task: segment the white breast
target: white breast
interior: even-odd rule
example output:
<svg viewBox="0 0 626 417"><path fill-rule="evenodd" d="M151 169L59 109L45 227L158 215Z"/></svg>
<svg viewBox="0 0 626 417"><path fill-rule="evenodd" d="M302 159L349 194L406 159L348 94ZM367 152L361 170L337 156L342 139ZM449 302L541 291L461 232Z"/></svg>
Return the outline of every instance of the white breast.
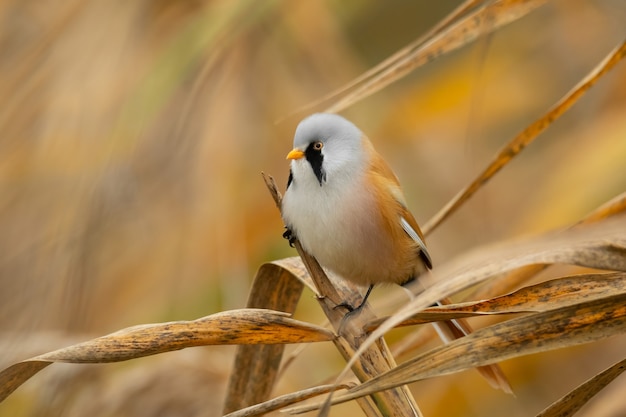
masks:
<svg viewBox="0 0 626 417"><path fill-rule="evenodd" d="M306 161L296 161L304 163L292 164L294 181L286 192L283 200L282 211L285 224L293 231L305 250L317 258L321 265L335 272L344 278L363 285L370 285L372 271L379 274L390 254L385 245L381 246L378 240L380 233L380 225L376 223L377 216L371 214L376 210L372 196L361 182L362 175L352 172L348 175L335 175L321 186L313 174Z"/></svg>

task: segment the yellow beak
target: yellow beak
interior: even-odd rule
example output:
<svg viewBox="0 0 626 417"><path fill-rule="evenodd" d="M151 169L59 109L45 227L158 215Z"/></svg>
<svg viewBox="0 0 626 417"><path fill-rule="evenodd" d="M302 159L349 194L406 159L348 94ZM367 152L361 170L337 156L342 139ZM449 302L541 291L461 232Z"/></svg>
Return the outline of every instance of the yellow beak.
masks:
<svg viewBox="0 0 626 417"><path fill-rule="evenodd" d="M286 159L293 160L301 159L305 155L304 152L299 149L295 148L294 148L287 154Z"/></svg>

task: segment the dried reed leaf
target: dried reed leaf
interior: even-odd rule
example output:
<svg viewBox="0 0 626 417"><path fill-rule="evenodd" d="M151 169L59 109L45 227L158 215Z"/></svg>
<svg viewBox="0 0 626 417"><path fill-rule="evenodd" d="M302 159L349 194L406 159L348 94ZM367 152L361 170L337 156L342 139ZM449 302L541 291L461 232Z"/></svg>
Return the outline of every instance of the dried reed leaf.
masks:
<svg viewBox="0 0 626 417"><path fill-rule="evenodd" d="M281 261L263 264L259 269L253 281L247 304L247 308L258 308L282 311L289 313L293 313L301 296L304 285L303 275L298 269L298 265L302 271L304 268L301 263L296 262L296 258L288 258ZM297 276L294 272L300 272Z"/></svg>
<svg viewBox="0 0 626 417"><path fill-rule="evenodd" d="M227 413L260 403L269 399L277 378L284 351L284 346L279 344L269 345L242 345L238 347L225 398L223 413ZM282 311L292 314L296 308L304 286L289 270L274 264L264 264L258 270L252 285L247 303L247 308L261 308Z"/></svg>
<svg viewBox="0 0 626 417"><path fill-rule="evenodd" d="M494 159L483 172L481 172L473 182L462 190L452 199L434 216L426 223L422 230L426 236L453 213L498 172L505 166L527 146L534 141L539 134L563 114L585 94L598 80L615 66L626 54L626 41L616 48L582 80L541 117L534 122L521 132L504 147L499 152Z"/></svg>
<svg viewBox="0 0 626 417"><path fill-rule="evenodd" d="M507 291L520 285L535 276L542 271L549 267L549 265L541 264L531 265L512 271L499 279L480 287L467 298L480 299L489 298ZM624 192L597 208L577 223L574 227L585 224L589 224L622 214L626 211L626 192Z"/></svg>
<svg viewBox="0 0 626 417"><path fill-rule="evenodd" d="M467 299L486 299L503 294L519 286L550 266L547 264L532 264L513 270L494 280L486 283L478 288L467 297ZM615 197L594 210L580 221L576 226L589 224L623 214L626 210L626 191ZM422 346L437 335L427 327L423 327L418 331L410 334L400 343L393 346L393 351L395 355L401 355ZM390 300L395 304L399 300Z"/></svg>
<svg viewBox="0 0 626 417"><path fill-rule="evenodd" d="M589 214L578 223L581 224L588 224L600 221L601 220L622 214L626 211L626 192L623 192L604 204L599 207Z"/></svg>
<svg viewBox="0 0 626 417"><path fill-rule="evenodd" d="M565 263L607 270L626 271L626 217L622 216L615 219L554 234L550 234L531 240L498 245L498 247L482 248L434 269L432 274L437 280L387 320L365 340L339 376L338 380L344 377L348 369L364 350L399 323L428 307L433 301L442 299L471 286L508 271L531 264ZM424 283L428 284L428 276L424 276Z"/></svg>
<svg viewBox="0 0 626 417"><path fill-rule="evenodd" d="M325 329L289 318L289 314L281 312L259 309L244 309L222 312L192 321L181 321L134 326L102 337L44 354L18 363L0 372L0 402L30 377L52 362L81 363L104 363L117 362L197 346L213 345L302 343L333 340L333 334Z"/></svg>
<svg viewBox="0 0 626 417"><path fill-rule="evenodd" d="M432 29L408 45L346 84L315 101L297 109L277 121L278 124L288 117L300 113L310 112L314 108L329 100L339 96L387 69L390 68L406 59L410 59L411 54L414 54L417 48L450 25L453 21L458 19L472 8L478 5L483 0L468 0L459 6L448 15L437 23Z"/></svg>
<svg viewBox="0 0 626 417"><path fill-rule="evenodd" d="M626 292L626 273L616 272L617 273L585 274L566 277L547 281L518 290L509 294L482 301L459 303L428 308L412 316L397 326L407 326L454 319L485 315L493 315L540 312L575 304L585 301L608 297ZM384 317L367 324L366 331L372 331L388 318Z"/></svg>
<svg viewBox="0 0 626 417"><path fill-rule="evenodd" d="M273 261L271 263L282 268L292 274L294 278L298 280L316 294L317 294L317 290L301 258L298 256L296 257L284 258L279 260Z"/></svg>
<svg viewBox="0 0 626 417"><path fill-rule="evenodd" d="M331 385L322 385L295 392L280 396L265 402L256 404L224 415L224 417L248 417L259 416L314 397L323 394L327 393L334 389L343 389L348 388L348 385L341 385L337 386Z"/></svg>
<svg viewBox="0 0 626 417"><path fill-rule="evenodd" d="M315 342L332 340L333 334L327 330L311 324L292 319L288 313L262 309L241 309L221 312L193 321L182 321L134 326L93 340L38 356L37 359L78 363L95 363L116 362L195 346L249 344L275 344Z"/></svg>
<svg viewBox="0 0 626 417"><path fill-rule="evenodd" d="M495 363L476 367L476 369L480 374L489 384L492 388L500 390L507 394L515 395L510 383L506 375L502 369L499 365Z"/></svg>
<svg viewBox="0 0 626 417"><path fill-rule="evenodd" d="M452 320L436 321L432 322L433 326L440 338L445 344L456 339L462 338L472 333L473 329L464 318L460 317ZM501 390L508 394L513 394L512 388L505 374L498 364L492 364L484 366L478 367L477 370L480 374L489 384L492 388ZM439 304L446 306L450 304L450 300L446 299L445 302L440 301Z"/></svg>
<svg viewBox="0 0 626 417"><path fill-rule="evenodd" d="M477 312L481 314L501 314L531 312L539 312L567 306L581 302L615 295L626 292L626 273L621 272L614 273L582 274L545 281L535 285L525 287L509 294L483 301L464 303L453 306L442 306L442 310L453 307L449 310Z"/></svg>
<svg viewBox="0 0 626 417"><path fill-rule="evenodd" d="M517 242L479 249L459 259L452 261L433 271L436 281L433 285L420 294L373 333L371 337L379 337L387 331L392 323L396 324L429 306L432 300L442 299L466 288L508 271L531 264L545 264L560 263L576 265L599 269L618 271L626 271L626 216L620 218L559 233L551 234L523 242Z"/></svg>
<svg viewBox="0 0 626 417"><path fill-rule="evenodd" d="M335 103L328 108L326 112L338 112L375 93L403 77L415 69L446 54L472 42L476 39L520 18L546 2L546 0L497 0L499 1L485 2L484 6L462 18L445 29L441 29L430 39L420 44L420 48L414 49L391 64L383 71L371 78L360 87Z"/></svg>
<svg viewBox="0 0 626 417"><path fill-rule="evenodd" d="M538 312L545 311L578 303L583 300L592 300L626 292L626 273L619 273L593 274L579 275L547 281L533 286L527 287L506 295L483 301L461 303L453 305L444 305L427 309L402 322L398 326L422 324L431 322L456 319L460 323L464 323L460 319L478 315L504 314ZM495 366L477 368L493 388L499 388L508 393L512 391L503 373ZM387 319L381 318L369 323L366 327L366 331L372 331Z"/></svg>
<svg viewBox="0 0 626 417"><path fill-rule="evenodd" d="M626 370L626 359L617 363L585 382L538 414L537 417L568 417L573 415L592 398L606 386Z"/></svg>
<svg viewBox="0 0 626 417"><path fill-rule="evenodd" d="M347 401L396 386L489 364L521 356L597 341L626 331L626 292L618 295L568 306L507 321L478 330L470 335L434 349L404 363L384 374L362 384L335 398L333 404ZM315 406L297 408L298 413L314 410Z"/></svg>
<svg viewBox="0 0 626 417"><path fill-rule="evenodd" d="M49 361L40 361L32 359L11 365L0 372L0 403L14 391L25 382L40 371L53 363Z"/></svg>

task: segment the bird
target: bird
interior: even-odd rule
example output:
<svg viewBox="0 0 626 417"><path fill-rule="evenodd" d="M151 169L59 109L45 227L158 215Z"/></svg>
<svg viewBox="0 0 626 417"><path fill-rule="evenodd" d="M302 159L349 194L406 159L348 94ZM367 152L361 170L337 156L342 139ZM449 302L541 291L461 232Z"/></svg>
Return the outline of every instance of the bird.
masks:
<svg viewBox="0 0 626 417"><path fill-rule="evenodd" d="M290 161L290 174L282 201L281 211L286 230L283 236L292 244L297 239L305 251L316 258L322 266L345 279L368 289L358 309L364 305L375 285L381 283L406 284L415 280L426 271L432 268L432 261L417 221L409 210L398 178L364 133L354 124L340 115L329 113L316 113L302 120L295 130L293 148L286 157Z"/></svg>
<svg viewBox="0 0 626 417"><path fill-rule="evenodd" d="M375 149L371 141L351 122L339 115L328 113L316 113L302 120L296 128L292 150L286 156L291 161L287 187L281 202L281 214L287 230L283 235L292 246L297 239L305 251L316 258L322 266L347 280L368 288L359 306L355 308L342 302L353 314L363 307L375 285L381 283L407 284L416 280L433 266L423 235L416 220L409 210L398 179L384 159ZM444 343L469 335L472 328L462 318L432 323ZM477 368L493 387L512 393L511 386L497 364ZM435 301L434 305L450 304L450 299Z"/></svg>

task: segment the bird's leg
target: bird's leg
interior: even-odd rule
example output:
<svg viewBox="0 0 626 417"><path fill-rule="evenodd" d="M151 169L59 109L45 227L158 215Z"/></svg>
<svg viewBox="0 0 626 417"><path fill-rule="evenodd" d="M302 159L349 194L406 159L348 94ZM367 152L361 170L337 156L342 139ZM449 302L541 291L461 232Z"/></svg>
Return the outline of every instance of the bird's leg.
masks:
<svg viewBox="0 0 626 417"><path fill-rule="evenodd" d="M296 237L295 235L289 227L285 226L285 230L286 229L282 236L286 239L288 240L290 247L294 247L295 241L296 241Z"/></svg>
<svg viewBox="0 0 626 417"><path fill-rule="evenodd" d="M339 307L343 307L347 309L349 311L348 314L352 314L359 311L365 304L375 284L371 284L368 288L368 289L362 301L356 308L346 302L341 303L336 306L335 305L335 309Z"/></svg>
<svg viewBox="0 0 626 417"><path fill-rule="evenodd" d="M364 306L372 291L374 287L374 284L370 284L370 285L362 301L359 306L354 309L354 311L358 311L359 310Z"/></svg>
<svg viewBox="0 0 626 417"><path fill-rule="evenodd" d="M374 287L374 284L371 284L368 289L362 301L359 306L355 308L345 302L338 305L335 308L342 306L347 308L349 311L345 314L340 323L338 330L338 334L342 334L344 326L349 318L360 311L364 306L371 292Z"/></svg>

